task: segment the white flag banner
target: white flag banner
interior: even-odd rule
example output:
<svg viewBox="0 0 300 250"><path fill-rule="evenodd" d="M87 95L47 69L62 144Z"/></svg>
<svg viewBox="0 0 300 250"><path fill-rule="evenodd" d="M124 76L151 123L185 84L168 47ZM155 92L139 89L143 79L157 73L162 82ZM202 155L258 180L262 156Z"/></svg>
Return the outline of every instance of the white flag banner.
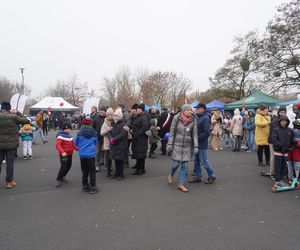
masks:
<svg viewBox="0 0 300 250"><path fill-rule="evenodd" d="M100 98L89 98L84 102L83 109L83 113L85 114L89 114L91 113L91 109L94 105L95 106L98 108L98 103L99 105Z"/></svg>
<svg viewBox="0 0 300 250"><path fill-rule="evenodd" d="M27 99L28 101L28 96L22 95L19 99L18 107L17 111L18 111L23 114L25 107Z"/></svg>
<svg viewBox="0 0 300 250"><path fill-rule="evenodd" d="M16 93L18 94L14 94L11 98L10 102L11 106L11 109L16 110L17 110L18 103L20 94Z"/></svg>

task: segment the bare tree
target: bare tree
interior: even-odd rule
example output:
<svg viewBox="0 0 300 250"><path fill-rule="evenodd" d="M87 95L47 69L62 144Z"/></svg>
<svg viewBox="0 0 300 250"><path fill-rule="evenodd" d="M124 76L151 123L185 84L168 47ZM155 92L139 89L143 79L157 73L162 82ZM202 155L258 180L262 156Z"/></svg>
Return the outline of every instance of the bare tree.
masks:
<svg viewBox="0 0 300 250"><path fill-rule="evenodd" d="M178 76L176 74L176 77L172 78L170 83L171 87L171 91L169 93L170 102L170 106L174 111L178 109L178 107L182 106L187 100L187 93L190 89L192 84L191 80L187 78L182 75Z"/></svg>
<svg viewBox="0 0 300 250"><path fill-rule="evenodd" d="M260 42L257 36L256 32L250 32L244 36L236 37L234 41L235 44L233 49L230 54L230 58L226 60L225 65L218 69L214 76L209 79L211 83L211 88L219 89L223 93L223 97L224 96L237 100L249 95L258 89L261 89L262 87L259 80L259 68L260 64L259 57L259 44Z"/></svg>
<svg viewBox="0 0 300 250"><path fill-rule="evenodd" d="M14 85L11 81L4 77L0 78L0 102L6 101L10 101L11 98L14 93Z"/></svg>
<svg viewBox="0 0 300 250"><path fill-rule="evenodd" d="M15 82L13 82L8 79L4 77L3 77L1 78L0 79L0 102L5 101L10 101L11 97L15 94L18 93L23 94L23 88L22 84ZM29 96L31 92L31 89L27 86L25 84L25 95Z"/></svg>
<svg viewBox="0 0 300 250"><path fill-rule="evenodd" d="M282 4L278 9L278 13L269 23L264 37L262 38L263 46L261 53L264 63L262 69L264 76L265 89L271 93L275 93L279 91L287 91L296 88L300 88L300 0L294 0L289 3Z"/></svg>
<svg viewBox="0 0 300 250"><path fill-rule="evenodd" d="M138 86L136 80L133 76L129 67L127 66L123 66L116 72L112 78L104 77L100 86L100 88L103 93L103 99L106 100L106 103L109 103L109 106L115 107L120 100L124 101L127 106L128 106L135 102L139 100L138 90Z"/></svg>
<svg viewBox="0 0 300 250"><path fill-rule="evenodd" d="M74 74L68 78L70 79L66 80L58 80L55 86L50 88L45 92L45 96L46 95L57 97L62 97L67 101L73 105L76 106L82 106L83 102L89 97L93 97L95 94L95 90L91 89L90 91L87 82L81 82L77 74L73 73Z"/></svg>

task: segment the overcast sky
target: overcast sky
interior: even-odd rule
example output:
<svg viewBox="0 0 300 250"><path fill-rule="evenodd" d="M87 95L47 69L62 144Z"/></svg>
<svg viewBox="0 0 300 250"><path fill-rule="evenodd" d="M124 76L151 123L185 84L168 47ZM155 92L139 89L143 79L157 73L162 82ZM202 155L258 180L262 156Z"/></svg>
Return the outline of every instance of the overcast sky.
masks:
<svg viewBox="0 0 300 250"><path fill-rule="evenodd" d="M0 4L0 76L4 76L12 80L21 81L20 66L25 68L25 83L32 88L34 96L41 94L49 85L54 85L57 79L66 79L75 71L82 81L88 81L90 87L97 89L103 76L110 76L123 65L128 65L133 69L140 67L146 67L152 70L166 70L182 73L192 80L194 88L207 89L209 85L208 77L213 75L217 68L223 64L231 49L234 36L256 29L262 32L268 21L276 12L276 6L283 2L290 2L283 0L217 0L213 1L187 0L47 0L2 0Z"/></svg>

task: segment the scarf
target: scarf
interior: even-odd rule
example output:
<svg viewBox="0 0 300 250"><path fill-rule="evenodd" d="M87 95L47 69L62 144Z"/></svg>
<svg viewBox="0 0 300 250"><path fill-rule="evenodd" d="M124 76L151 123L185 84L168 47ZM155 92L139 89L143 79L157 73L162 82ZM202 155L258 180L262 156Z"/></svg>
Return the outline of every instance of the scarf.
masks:
<svg viewBox="0 0 300 250"><path fill-rule="evenodd" d="M189 125L191 123L192 119L193 118L185 116L182 112L180 119L181 117L181 120L185 126Z"/></svg>

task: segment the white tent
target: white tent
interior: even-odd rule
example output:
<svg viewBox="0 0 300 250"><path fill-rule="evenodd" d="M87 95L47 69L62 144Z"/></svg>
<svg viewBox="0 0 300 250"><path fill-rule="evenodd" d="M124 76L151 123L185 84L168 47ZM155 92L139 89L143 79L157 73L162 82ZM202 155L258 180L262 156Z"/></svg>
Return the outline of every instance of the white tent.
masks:
<svg viewBox="0 0 300 250"><path fill-rule="evenodd" d="M30 111L77 111L81 109L78 107L76 107L70 104L62 98L60 97L46 97L34 105L30 107Z"/></svg>

